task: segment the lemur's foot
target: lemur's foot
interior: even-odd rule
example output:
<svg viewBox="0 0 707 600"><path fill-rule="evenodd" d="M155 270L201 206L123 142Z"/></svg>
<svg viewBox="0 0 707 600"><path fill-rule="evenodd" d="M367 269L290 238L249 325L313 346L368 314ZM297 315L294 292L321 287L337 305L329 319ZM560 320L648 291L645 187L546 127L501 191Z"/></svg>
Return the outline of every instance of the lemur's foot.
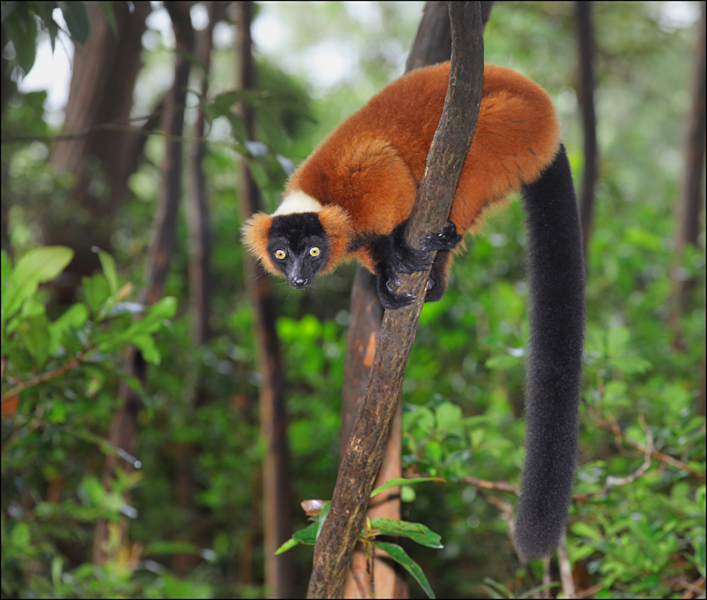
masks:
<svg viewBox="0 0 707 600"><path fill-rule="evenodd" d="M406 223L397 228L394 232L393 255L391 258L391 262L395 270L400 273L404 273L408 274L417 271L424 271L432 265L433 260L429 253L426 249L421 250L413 247L407 241L405 237Z"/></svg>
<svg viewBox="0 0 707 600"><path fill-rule="evenodd" d="M385 309L395 310L414 303L416 299L416 295L409 292L405 293L397 293L393 291L393 286L399 286L402 282L399 280L389 280L386 284L385 289L380 289L379 287L378 293L381 304Z"/></svg>
<svg viewBox="0 0 707 600"><path fill-rule="evenodd" d="M449 250L455 247L461 240L463 236L458 234L455 226L451 221L447 221L447 223L438 234L431 232L427 234L420 240L420 244L423 250L432 251Z"/></svg>

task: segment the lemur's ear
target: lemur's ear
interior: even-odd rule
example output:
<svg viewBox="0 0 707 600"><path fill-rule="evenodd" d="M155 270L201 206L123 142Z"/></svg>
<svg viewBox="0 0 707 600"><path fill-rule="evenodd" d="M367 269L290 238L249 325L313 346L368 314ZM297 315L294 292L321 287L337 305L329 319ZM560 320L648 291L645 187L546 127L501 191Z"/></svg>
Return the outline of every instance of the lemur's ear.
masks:
<svg viewBox="0 0 707 600"><path fill-rule="evenodd" d="M352 235L352 226L349 218L346 212L338 206L334 205L327 205L320 210L317 214L330 244L330 253L328 263L323 273L332 271L341 261L346 256Z"/></svg>
<svg viewBox="0 0 707 600"><path fill-rule="evenodd" d="M249 218L242 227L242 240L247 250L260 261L264 268L273 273L278 275L282 275L275 267L269 255L267 247L270 230L272 223L272 216L259 212Z"/></svg>

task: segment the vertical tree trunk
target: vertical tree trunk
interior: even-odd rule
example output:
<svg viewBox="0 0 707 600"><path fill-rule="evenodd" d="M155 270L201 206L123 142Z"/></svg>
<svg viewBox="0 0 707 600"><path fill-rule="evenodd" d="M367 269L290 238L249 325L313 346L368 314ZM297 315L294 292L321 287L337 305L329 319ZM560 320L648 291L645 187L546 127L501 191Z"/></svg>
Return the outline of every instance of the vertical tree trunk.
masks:
<svg viewBox="0 0 707 600"><path fill-rule="evenodd" d="M110 250L110 236L114 229L114 217L126 190L129 176L135 169L144 138L139 131L115 131L99 130L77 139L56 141L50 160L56 171L70 173L75 177L70 193L71 207L62 211L54 207L40 216L46 244L60 244L74 248L75 255L65 274L72 278L66 288L66 299L70 299L81 276L88 275L99 266L96 253L90 249L95 246ZM73 134L85 132L101 124L122 122L128 127L136 77L141 67L141 39L145 29L145 19L151 11L150 3L143 2L134 3L132 10L127 2L111 2L117 26L117 35L113 32L99 3L85 3L91 24L91 33L84 47L76 46L73 59L73 70L62 133ZM105 182L107 186L95 185Z"/></svg>
<svg viewBox="0 0 707 600"><path fill-rule="evenodd" d="M205 114L200 104L194 129L195 142L191 146L190 177L190 192L186 198L186 217L189 246L189 289L191 332L191 342L195 349L205 345L210 336L209 320L210 316L212 230L206 181L203 164L206 153L206 145L200 141L205 131ZM196 448L193 444L183 443L176 448L176 467L175 480L176 502L185 520L190 523L195 512L192 470ZM206 2L210 22L205 29L197 32L195 36L195 56L204 67L201 89L201 98L206 98L208 91L214 27L222 18L228 4L223 2ZM187 402L186 411L192 411L205 404L202 370L199 362L194 361L190 368L192 385L185 392ZM172 564L177 575L187 575L199 562L198 556L190 553L176 553ZM192 542L187 531L183 531L181 539L186 542Z"/></svg>
<svg viewBox="0 0 707 600"><path fill-rule="evenodd" d="M688 119L684 153L684 162L678 210L678 226L675 243L676 253L681 254L687 246L698 246L698 239L702 225L701 212L704 205L703 186L705 159L706 91L705 74L706 69L705 54L705 30L706 24L705 3L700 3L701 15L697 30L697 38L693 55L693 66L691 90L692 102ZM695 283L682 274L679 269L673 269L674 292L673 311L676 325L687 305L691 288Z"/></svg>
<svg viewBox="0 0 707 600"><path fill-rule="evenodd" d="M577 88L578 103L582 114L584 145L584 164L581 188L579 199L582 233L583 255L587 265L588 247L592 232L595 197L595 187L598 171L598 152L596 132L596 114L594 96L595 85L594 70L595 43L594 28L592 13L592 1L576 1L574 4L578 37L579 73Z"/></svg>
<svg viewBox="0 0 707 600"><path fill-rule="evenodd" d="M181 188L182 166L182 143L178 138L182 137L186 89L188 84L190 65L188 55L192 53L194 35L187 2L169 2L165 4L172 20L176 41L174 86L166 101L163 124L166 148L161 174L162 184L154 225L154 234L147 261L146 276L147 285L142 296L142 302L150 306L161 298L173 251ZM110 439L112 444L134 456L137 443L137 419L141 404L139 396L123 383L120 392L122 406L115 415L111 426ZM94 542L93 561L99 564L112 557L114 552L124 547L127 542L127 523L124 517L120 524L120 548L111 548L109 544L109 524L104 520L98 521ZM106 458L103 475L105 486L110 489L116 466L130 473L134 465L124 459L111 455ZM145 362L140 352L132 347L125 370L144 383L146 373Z"/></svg>
<svg viewBox="0 0 707 600"><path fill-rule="evenodd" d="M272 598L286 598L292 596L292 553L274 554L277 548L291 536L291 498L289 480L289 452L287 440L287 426L284 397L284 379L279 340L275 327L276 318L272 296L271 282L257 262L250 255L246 255L246 266L249 294L255 317L255 335L259 368L262 378L259 397L261 434L265 441L265 454L263 464L263 513L266 596ZM240 88L246 90L255 88L255 80L250 26L252 21L253 1L241 1L238 33L240 49ZM244 220L261 209L259 191L245 160L242 166L241 212ZM255 139L255 128L253 110L243 101L240 106L250 141Z"/></svg>

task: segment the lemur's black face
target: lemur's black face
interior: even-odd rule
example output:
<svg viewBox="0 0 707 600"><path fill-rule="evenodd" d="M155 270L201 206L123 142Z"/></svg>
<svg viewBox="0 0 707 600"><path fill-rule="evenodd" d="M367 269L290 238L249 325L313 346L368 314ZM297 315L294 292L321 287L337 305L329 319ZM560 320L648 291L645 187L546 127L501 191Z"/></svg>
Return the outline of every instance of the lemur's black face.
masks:
<svg viewBox="0 0 707 600"><path fill-rule="evenodd" d="M291 288L302 289L311 285L315 275L323 270L329 261L330 244L316 212L309 213L297 213L273 216L268 243L268 251L273 264L286 276Z"/></svg>

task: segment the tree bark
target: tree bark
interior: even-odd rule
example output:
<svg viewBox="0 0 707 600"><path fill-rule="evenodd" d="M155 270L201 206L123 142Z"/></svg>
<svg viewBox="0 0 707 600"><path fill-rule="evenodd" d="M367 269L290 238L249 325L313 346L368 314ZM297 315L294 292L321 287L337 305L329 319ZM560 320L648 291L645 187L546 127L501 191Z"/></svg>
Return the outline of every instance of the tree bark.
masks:
<svg viewBox="0 0 707 600"><path fill-rule="evenodd" d="M95 131L77 139L56 141L49 161L59 173L71 173L74 179L70 193L71 205L62 211L55 207L40 214L46 245L67 245L75 250L74 258L65 272L66 289L62 299L70 301L81 277L92 273L99 265L94 245L110 251L110 237L114 229L114 218L125 194L129 176L135 170L140 149L144 143L144 137L138 129L132 131ZM87 131L101 124L125 122L127 128L132 106L135 81L141 66L141 39L146 27L145 20L151 10L150 4L145 2L134 3L133 10L125 2L111 2L117 26L117 36L112 30L99 3L85 3L91 24L91 33L84 47L75 46L72 75L62 134L73 134ZM107 186L96 185L105 182Z"/></svg>
<svg viewBox="0 0 707 600"><path fill-rule="evenodd" d="M255 316L255 333L259 370L262 376L259 394L261 434L265 442L265 453L263 463L263 514L266 598L286 598L292 596L293 569L291 553L274 554L278 547L292 536L291 515L291 496L289 480L289 450L287 440L287 422L284 397L284 375L278 335L275 328L276 317L270 280L255 259L248 254L245 258L249 295ZM255 78L250 27L252 18L253 2L241 1L239 5L241 11L238 30L240 50L240 88L246 90L255 88ZM241 211L244 220L261 210L259 191L245 160L242 166L242 184ZM244 100L241 105L243 119L250 140L255 140L255 123L253 111Z"/></svg>
<svg viewBox="0 0 707 600"><path fill-rule="evenodd" d="M342 398L340 441L340 456L345 454L356 415L363 397L373 361L383 314L383 310L377 295L374 276L363 267L359 266L353 283L350 314L350 321L347 339ZM387 558L376 555L374 562L373 590L368 573L365 550L361 544L357 543L344 591L344 598L371 598L375 592L376 597L408 598L407 582L401 568ZM414 43L408 58L406 71L448 60L451 55L451 35L448 10L443 2L427 2ZM391 479L401 477L402 403L398 403L381 468L373 485L376 489ZM400 519L400 487L394 487L376 496L369 506L366 517ZM490 17L493 1L485 1L481 3L481 16L484 27Z"/></svg>
<svg viewBox="0 0 707 600"><path fill-rule="evenodd" d="M207 149L202 140L205 130L205 114L200 104L194 129L195 142L191 145L190 170L190 192L186 197L186 219L189 247L189 296L192 346L196 349L206 344L210 336L209 320L210 316L212 229L206 180L203 164ZM192 523L195 516L193 481L193 462L199 448L194 444L184 443L176 447L175 483L176 502L186 523ZM200 95L205 99L208 92L214 26L222 19L228 4L223 2L206 2L209 19L208 27L195 33L195 56L204 68ZM192 385L186 387L185 394L187 402L186 410L191 412L205 404L203 377L199 362L193 361L190 369ZM199 557L192 553L175 553L173 563L175 574L183 576L190 572L199 562ZM193 543L188 530L182 530L180 540Z"/></svg>
<svg viewBox="0 0 707 600"><path fill-rule="evenodd" d="M188 2L179 1L164 4L172 20L176 41L176 59L174 81L171 93L166 100L162 127L165 135L166 148L161 171L162 186L155 218L153 240L147 257L146 277L147 286L143 292L141 300L145 305L151 305L161 299L173 251L181 189L182 165L182 143L179 139L183 132L185 99L191 63L187 57L193 50L194 33L191 23ZM115 446L134 456L137 443L137 419L141 404L139 396L123 383L119 395L123 404L113 418L109 440ZM94 541L93 559L96 564L104 563L117 548L109 548L108 522L99 520ZM110 489L116 466L128 472L133 470L134 464L110 454L106 459L103 473L104 485ZM126 367L127 373L144 383L146 374L145 361L137 349L131 347ZM124 517L120 523L120 549L127 543L127 523Z"/></svg>
<svg viewBox="0 0 707 600"><path fill-rule="evenodd" d="M598 173L598 149L596 131L596 113L594 96L595 86L594 68L595 46L594 26L592 12L592 1L575 1L575 11L578 37L579 71L577 90L578 102L582 115L584 146L583 150L584 158L584 163L579 201L582 232L583 256L587 265L588 247L592 232L595 197L595 185Z"/></svg>
<svg viewBox="0 0 707 600"><path fill-rule="evenodd" d="M699 3L701 10L701 17L697 28L698 34L693 55L693 68L691 90L692 101L688 121L684 152L684 163L678 210L678 228L675 241L676 254L681 255L687 246L697 247L699 243L699 234L703 225L701 215L704 204L703 187L705 161L706 95L705 29L707 25L705 15L706 11L704 3ZM673 312L676 325L687 306L691 289L695 282L683 275L680 269L673 269Z"/></svg>
<svg viewBox="0 0 707 600"><path fill-rule="evenodd" d="M314 565L308 591L309 598L332 598L341 597L354 549L364 518L372 485L381 465L385 445L399 395L405 366L414 338L429 271L403 276L401 291L410 291L418 297L413 305L394 311L385 312L371 375L339 473L330 511L315 546ZM442 118L428 155L427 167L409 223L407 237L411 244L417 247L420 239L426 232L440 230L447 221L459 177L475 128L483 87L483 40L479 2L449 2L449 8L452 36L452 67L449 87Z"/></svg>

